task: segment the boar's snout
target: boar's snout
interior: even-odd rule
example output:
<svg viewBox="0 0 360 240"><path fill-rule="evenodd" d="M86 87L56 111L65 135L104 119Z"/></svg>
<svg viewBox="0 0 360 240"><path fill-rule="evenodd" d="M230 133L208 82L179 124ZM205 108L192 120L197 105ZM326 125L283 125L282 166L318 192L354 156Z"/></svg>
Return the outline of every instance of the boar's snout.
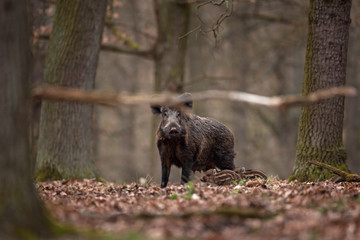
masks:
<svg viewBox="0 0 360 240"><path fill-rule="evenodd" d="M185 134L184 127L182 127L179 123L175 122L170 122L164 126L162 130L163 130L164 133L168 138L177 137L183 136Z"/></svg>
<svg viewBox="0 0 360 240"><path fill-rule="evenodd" d="M170 130L169 135L175 135L179 134L179 130L175 127L171 127Z"/></svg>

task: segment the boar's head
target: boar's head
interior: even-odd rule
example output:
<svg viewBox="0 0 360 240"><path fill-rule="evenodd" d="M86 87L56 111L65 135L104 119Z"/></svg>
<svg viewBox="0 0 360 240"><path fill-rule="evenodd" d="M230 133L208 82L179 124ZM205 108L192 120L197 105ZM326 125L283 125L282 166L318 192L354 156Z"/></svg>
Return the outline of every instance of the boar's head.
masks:
<svg viewBox="0 0 360 240"><path fill-rule="evenodd" d="M159 127L159 131L164 137L169 139L176 138L186 135L185 124L186 119L185 113L186 109L191 109L192 105L191 94L189 93L184 93L177 98L180 100L184 100L186 101L174 106L166 106L152 105L151 107L153 114L161 114L162 120Z"/></svg>
<svg viewBox="0 0 360 240"><path fill-rule="evenodd" d="M206 171L205 171L201 179L199 180L203 182L215 183L215 181L216 169L210 169Z"/></svg>

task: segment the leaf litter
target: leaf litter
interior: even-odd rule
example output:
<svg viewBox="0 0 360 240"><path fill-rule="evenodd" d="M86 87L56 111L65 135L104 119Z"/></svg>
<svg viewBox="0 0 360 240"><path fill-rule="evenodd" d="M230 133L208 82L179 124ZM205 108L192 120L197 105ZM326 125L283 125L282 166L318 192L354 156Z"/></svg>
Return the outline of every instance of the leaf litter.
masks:
<svg viewBox="0 0 360 240"><path fill-rule="evenodd" d="M301 183L290 183L284 180L270 179L266 181L260 180L254 180L226 186L218 186L206 183L171 184L162 190L157 184L141 184L137 183L125 184L106 183L86 179L82 181L53 181L36 183L36 187L41 197L54 218L64 223L81 228L101 230L116 235L122 235L135 232L147 237L157 239L179 238L185 239L265 239L360 239L360 183L351 183L347 182L335 183L330 181Z"/></svg>

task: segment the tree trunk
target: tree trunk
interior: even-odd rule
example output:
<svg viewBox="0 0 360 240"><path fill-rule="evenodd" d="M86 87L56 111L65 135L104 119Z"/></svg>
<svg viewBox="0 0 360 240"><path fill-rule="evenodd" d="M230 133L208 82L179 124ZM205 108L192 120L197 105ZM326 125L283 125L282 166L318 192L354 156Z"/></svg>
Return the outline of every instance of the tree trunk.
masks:
<svg viewBox="0 0 360 240"><path fill-rule="evenodd" d="M345 106L345 135L344 139L347 152L348 156L348 164L351 170L355 172L360 172L360 163L359 159L360 153L360 127L359 123L360 111L360 99L359 95L356 97L347 99ZM360 35L357 31L353 31L352 34L350 32L349 46L349 50L352 54L348 58L348 68L347 74L348 84L356 88L356 89L360 89L360 63L359 59L360 53L360 48L359 44L360 40Z"/></svg>
<svg viewBox="0 0 360 240"><path fill-rule="evenodd" d="M156 46L155 69L155 91L158 92L163 91L182 92L184 89L184 79L185 59L187 44L187 38L180 39L178 38L187 33L189 28L190 12L191 8L187 1L181 0L157 0L157 16L158 38Z"/></svg>
<svg viewBox="0 0 360 240"><path fill-rule="evenodd" d="M31 170L33 166L30 160L29 139L30 104L29 91L29 76L31 76L30 59L30 25L28 21L28 1L20 0L9 0L0 5L0 80L1 84L0 91L0 147L0 239L17 239L26 236L44 235L49 227L49 221L45 216L45 212L36 194L33 184Z"/></svg>
<svg viewBox="0 0 360 240"><path fill-rule="evenodd" d="M62 0L57 2L53 28L49 44L44 77L44 82L50 85L87 89L94 89L94 84L106 8L106 1L89 0L85 1ZM96 176L95 170L93 148L93 128L92 124L93 106L88 104L43 101L40 123L39 145L36 168L38 180L53 179L71 179L92 178Z"/></svg>
<svg viewBox="0 0 360 240"><path fill-rule="evenodd" d="M154 3L157 26L157 41L155 49L155 78L154 91L157 92L167 91L180 93L184 91L185 59L187 47L187 37L179 39L182 35L186 34L189 30L191 8L189 3L184 0L155 0L155 5ZM155 171L155 159L157 158L158 154L155 144L155 137L154 137L157 126L157 122L154 115L151 122L150 156L150 175L154 176Z"/></svg>
<svg viewBox="0 0 360 240"><path fill-rule="evenodd" d="M346 71L347 51L349 32L351 0L310 0L308 40L306 54L305 71L303 87L303 96L319 89L345 85ZM342 139L344 108L344 97L336 97L317 104L302 107L300 116L295 164L290 180L309 181L325 180L331 177L332 173L327 170L309 164L308 161L316 161L334 166L346 171L349 171L346 162L346 152L344 148Z"/></svg>

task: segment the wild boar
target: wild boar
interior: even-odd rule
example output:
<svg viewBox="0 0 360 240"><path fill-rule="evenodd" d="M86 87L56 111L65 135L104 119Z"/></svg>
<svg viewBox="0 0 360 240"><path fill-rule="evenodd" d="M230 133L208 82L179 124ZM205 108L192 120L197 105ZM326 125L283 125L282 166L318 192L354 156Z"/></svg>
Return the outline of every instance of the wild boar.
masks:
<svg viewBox="0 0 360 240"><path fill-rule="evenodd" d="M212 183L218 185L229 185L242 179L240 175L238 175L235 171L229 170L224 170L218 171L215 169L211 169L206 171L200 180L203 182L205 182Z"/></svg>
<svg viewBox="0 0 360 240"><path fill-rule="evenodd" d="M247 169L246 170L243 166L242 168L238 168L234 169L234 172L238 174L241 178L252 179L256 178L267 179L267 177L265 173L259 170Z"/></svg>
<svg viewBox="0 0 360 240"><path fill-rule="evenodd" d="M237 168L233 170L222 170L220 171L216 169L212 169L205 171L205 172L200 180L203 182L213 183L217 185L228 185L233 183L242 179L246 179L246 180L258 178L266 180L268 178L267 177L264 172L260 171L261 170L256 170L241 168Z"/></svg>
<svg viewBox="0 0 360 240"><path fill-rule="evenodd" d="M214 119L201 117L189 112L192 107L191 94L185 93L178 98L191 99L184 103L174 106L161 106L151 105L153 114L161 114L162 118L156 134L157 145L161 161L162 176L161 181L161 188L167 187L170 171L172 165L182 168L181 177L181 183L184 184L190 180L191 171L205 171L216 167L222 170L225 169L233 170L235 168L234 163L234 137L231 131L224 125Z"/></svg>

